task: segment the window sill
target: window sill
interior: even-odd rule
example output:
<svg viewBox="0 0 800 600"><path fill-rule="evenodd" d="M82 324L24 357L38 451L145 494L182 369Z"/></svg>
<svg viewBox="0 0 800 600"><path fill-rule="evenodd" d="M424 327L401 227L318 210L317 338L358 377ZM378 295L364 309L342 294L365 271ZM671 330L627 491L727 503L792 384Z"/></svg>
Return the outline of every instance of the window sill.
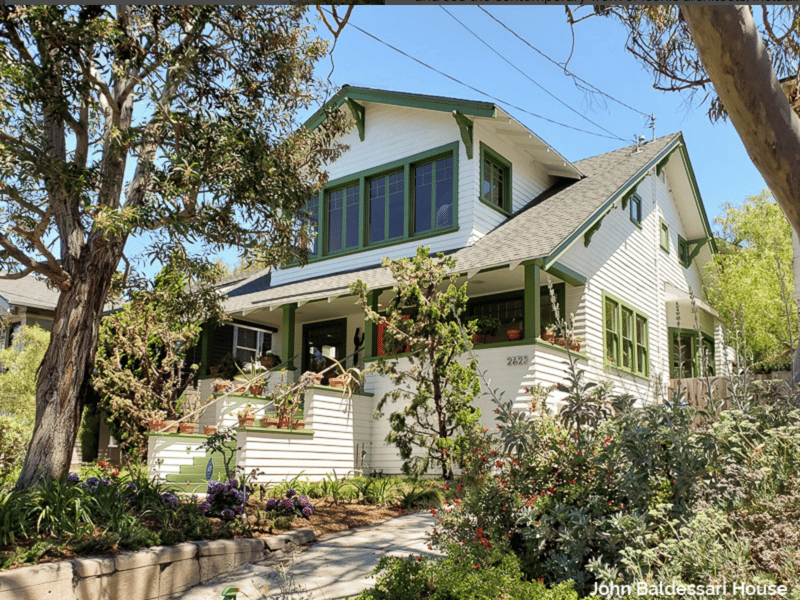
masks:
<svg viewBox="0 0 800 600"><path fill-rule="evenodd" d="M650 381L650 376L642 374L626 368L619 366L607 361L604 361L604 371L609 372L615 372L619 374L622 374L635 377L646 381Z"/></svg>
<svg viewBox="0 0 800 600"><path fill-rule="evenodd" d="M481 197L479 197L480 202L485 205L489 207L503 215L507 217L511 217L511 212L505 208L492 203L485 200Z"/></svg>

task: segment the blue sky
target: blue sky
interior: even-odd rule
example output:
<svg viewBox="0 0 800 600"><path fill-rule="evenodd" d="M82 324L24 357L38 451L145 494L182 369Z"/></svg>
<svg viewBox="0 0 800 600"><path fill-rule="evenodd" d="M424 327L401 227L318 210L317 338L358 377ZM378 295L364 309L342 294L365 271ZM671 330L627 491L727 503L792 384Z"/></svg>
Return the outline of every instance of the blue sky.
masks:
<svg viewBox="0 0 800 600"><path fill-rule="evenodd" d="M654 91L652 75L625 49L626 31L612 19L594 18L576 24L574 40L562 6L507 6L488 4L483 7L530 44L559 63L572 54L568 67L574 74L636 110L631 110L599 95L590 96L577 87L563 71L520 41L475 5L357 6L334 48L331 82L337 86L344 84L496 102L572 161L630 145L635 135L652 136L644 115L654 113L656 137L683 131L709 219L722 215L724 203L739 204L748 196L759 193L766 185L751 161L730 122L711 123L706 114L707 104L698 105L702 90L692 104L688 93ZM467 87L431 70L358 31L354 25L444 73L475 88ZM444 7L515 66L516 70L448 15ZM332 68L328 58L318 65L318 77L327 78ZM526 113L522 109L599 136L563 127ZM233 250L221 256L228 264L237 261ZM322 25L320 31L331 37ZM141 248L134 240L130 246Z"/></svg>

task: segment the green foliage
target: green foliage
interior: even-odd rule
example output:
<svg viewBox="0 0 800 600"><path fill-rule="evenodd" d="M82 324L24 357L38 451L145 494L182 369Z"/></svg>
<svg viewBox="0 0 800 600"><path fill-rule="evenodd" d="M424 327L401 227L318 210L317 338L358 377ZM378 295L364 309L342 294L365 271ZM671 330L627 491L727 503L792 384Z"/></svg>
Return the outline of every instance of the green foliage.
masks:
<svg viewBox="0 0 800 600"><path fill-rule="evenodd" d="M0 364L4 370L0 374L0 411L4 411L22 415L31 420L35 418L37 372L50 340L50 334L37 325L20 327L15 333L11 344L7 348L0 350Z"/></svg>
<svg viewBox="0 0 800 600"><path fill-rule="evenodd" d="M148 421L163 416L173 420L181 416L180 398L193 379L198 366L186 364L187 352L197 343L203 323L222 318L221 298L198 281L208 283L216 276L215 271L176 254L156 278L152 288L133 293L130 300L121 310L106 317L101 326L93 385L101 397L101 407L108 413L110 429L126 451L146 452L146 435Z"/></svg>
<svg viewBox="0 0 800 600"><path fill-rule="evenodd" d="M94 405L85 407L82 417L81 426L78 434L81 445L81 459L86 462L96 460L98 455L99 445L100 411L98 406Z"/></svg>
<svg viewBox="0 0 800 600"><path fill-rule="evenodd" d="M22 461L27 451L28 444L32 431L32 423L22 416L4 414L0 413L0 490L15 479Z"/></svg>
<svg viewBox="0 0 800 600"><path fill-rule="evenodd" d="M367 319L373 323L386 323L385 338L394 342L395 347L408 349L405 359L381 357L373 367L376 372L389 378L394 388L378 402L378 411L383 410L387 403L404 402L404 406L390 415L391 432L386 439L396 445L404 462L403 469L409 475L426 473L431 464L438 465L444 479L452 479L455 451L477 426L481 412L471 404L481 390L474 359L463 365L457 361L471 346L469 339L476 326L471 323L464 328L459 320L466 308L468 298L466 284L460 287L454 285L455 260L439 254L431 258L428 247L419 247L414 257L392 261L385 258L382 264L391 270L395 283L392 292L394 296L384 316L372 309L368 300L366 284L359 280L351 287ZM408 310L413 311L413 316L408 319Z"/></svg>
<svg viewBox="0 0 800 600"><path fill-rule="evenodd" d="M549 589L539 581L526 581L514 556L490 553L481 561L456 546L449 547L447 557L441 560L435 558L411 556L405 559L386 557L381 559L376 570L377 580L375 588L366 591L356 598L363 600L495 600L499 598L512 598L516 600L577 600L578 596L568 582Z"/></svg>
<svg viewBox="0 0 800 600"><path fill-rule="evenodd" d="M746 347L752 353L756 368L785 367L791 364L791 351L796 344L798 327L796 307L790 297L793 289L791 226L769 192L765 190L759 195L751 196L739 207L726 206L725 215L717 218L715 222L722 227L723 242L719 244L720 250L708 267L711 280L706 292L710 303L727 322L741 324Z"/></svg>

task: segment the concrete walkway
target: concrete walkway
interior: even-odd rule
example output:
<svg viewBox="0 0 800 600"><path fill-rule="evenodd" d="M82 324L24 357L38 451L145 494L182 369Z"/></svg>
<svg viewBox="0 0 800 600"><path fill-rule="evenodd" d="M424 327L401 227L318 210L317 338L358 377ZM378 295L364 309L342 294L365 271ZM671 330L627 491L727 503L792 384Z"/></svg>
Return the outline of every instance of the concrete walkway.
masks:
<svg viewBox="0 0 800 600"><path fill-rule="evenodd" d="M324 536L316 543L295 553L293 557L244 565L217 579L191 589L177 598L181 600L219 600L223 590L229 587L239 587L238 600L264 600L270 598L290 598L294 600L332 600L351 597L374 585L375 581L372 573L380 558L385 556L432 555L437 553L428 550L426 531L432 531L436 520L426 512L395 518L377 525ZM285 590L293 590L293 594L282 593L281 586L283 580Z"/></svg>

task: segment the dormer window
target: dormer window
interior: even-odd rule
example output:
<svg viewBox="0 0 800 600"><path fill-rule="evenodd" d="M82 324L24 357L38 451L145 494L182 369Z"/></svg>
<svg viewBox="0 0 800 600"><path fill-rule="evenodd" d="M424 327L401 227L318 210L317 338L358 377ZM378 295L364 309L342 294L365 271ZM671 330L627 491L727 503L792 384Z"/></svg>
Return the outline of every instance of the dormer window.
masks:
<svg viewBox="0 0 800 600"><path fill-rule="evenodd" d="M480 197L481 201L505 214L511 214L511 163L481 142L481 182Z"/></svg>

